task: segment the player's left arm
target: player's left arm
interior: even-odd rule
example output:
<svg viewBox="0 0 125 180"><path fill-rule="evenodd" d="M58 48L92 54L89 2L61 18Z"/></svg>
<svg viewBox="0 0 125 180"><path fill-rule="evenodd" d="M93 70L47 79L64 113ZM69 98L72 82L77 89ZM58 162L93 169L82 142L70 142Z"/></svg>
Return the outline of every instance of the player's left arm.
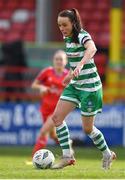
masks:
<svg viewBox="0 0 125 180"><path fill-rule="evenodd" d="M84 55L82 59L79 63L75 69L73 73L75 77L79 77L78 76L85 63L91 59L91 57L92 59L95 54L97 50L94 42L92 41L94 40L89 39L91 40L86 41L84 45L84 46L86 49Z"/></svg>
<svg viewBox="0 0 125 180"><path fill-rule="evenodd" d="M94 56L97 50L97 49L93 40L88 40L84 45L85 49L86 48L84 56L81 61L81 65L82 63L83 65Z"/></svg>

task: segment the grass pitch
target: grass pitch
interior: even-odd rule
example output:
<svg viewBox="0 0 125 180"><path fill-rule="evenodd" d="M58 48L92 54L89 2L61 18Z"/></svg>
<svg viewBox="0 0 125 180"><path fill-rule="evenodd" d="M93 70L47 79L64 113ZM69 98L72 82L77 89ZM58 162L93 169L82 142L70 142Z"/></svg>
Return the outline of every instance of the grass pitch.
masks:
<svg viewBox="0 0 125 180"><path fill-rule="evenodd" d="M29 147L0 147L0 178L2 179L6 178L7 179L125 179L125 149L123 148L116 148L112 149L117 153L117 159L113 164L111 170L107 171L102 170L101 167L101 159L102 157L100 152L96 149L91 147L87 148L86 147L80 148L75 148L76 155L75 156L77 161L75 166L73 166L67 167L61 170L41 170L33 169L35 168L31 165L26 165L25 162L30 156L31 152L31 148ZM48 147L48 149L52 151L56 157L58 159L61 154L60 148Z"/></svg>

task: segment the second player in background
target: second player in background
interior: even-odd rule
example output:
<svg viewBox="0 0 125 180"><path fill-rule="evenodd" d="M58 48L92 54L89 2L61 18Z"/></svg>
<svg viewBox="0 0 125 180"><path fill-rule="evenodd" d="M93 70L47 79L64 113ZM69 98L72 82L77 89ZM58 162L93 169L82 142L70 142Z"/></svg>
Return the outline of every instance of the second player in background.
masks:
<svg viewBox="0 0 125 180"><path fill-rule="evenodd" d="M38 90L41 96L41 99L40 112L43 118L43 125L40 131L40 133L33 150L32 155L34 155L34 153L40 149L45 148L47 144L48 140L48 134L57 144L58 142L54 126L54 124L51 118L52 114L53 113L59 98L64 88L63 81L65 77L68 73L68 71L65 67L67 63L67 58L65 52L61 50L57 50L59 51L56 51L53 57L53 67L48 67L41 71L36 78L32 84L32 88Z"/></svg>

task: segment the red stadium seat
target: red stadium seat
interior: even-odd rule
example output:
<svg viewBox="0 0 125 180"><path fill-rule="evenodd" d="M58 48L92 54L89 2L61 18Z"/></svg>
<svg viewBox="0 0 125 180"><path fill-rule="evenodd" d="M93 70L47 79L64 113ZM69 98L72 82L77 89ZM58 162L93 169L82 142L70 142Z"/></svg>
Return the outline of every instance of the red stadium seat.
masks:
<svg viewBox="0 0 125 180"><path fill-rule="evenodd" d="M35 9L35 5L33 1L22 1L21 5L20 3L20 8L24 9L33 10Z"/></svg>
<svg viewBox="0 0 125 180"><path fill-rule="evenodd" d="M4 6L3 1L0 1L0 10L2 10Z"/></svg>
<svg viewBox="0 0 125 180"><path fill-rule="evenodd" d="M110 9L111 5L110 3L101 1L98 3L97 2L97 7L96 5L97 10L104 11L108 11Z"/></svg>
<svg viewBox="0 0 125 180"><path fill-rule="evenodd" d="M98 33L100 31L100 27L98 23L94 22L92 22L87 25L87 29L89 32Z"/></svg>
<svg viewBox="0 0 125 180"><path fill-rule="evenodd" d="M16 22L18 23L12 23L11 30L12 31L20 31L20 32L24 30L26 26L25 27L25 23L20 23Z"/></svg>
<svg viewBox="0 0 125 180"><path fill-rule="evenodd" d="M109 11L107 12L102 12L102 21L100 22L109 22L110 15Z"/></svg>
<svg viewBox="0 0 125 180"><path fill-rule="evenodd" d="M70 0L66 1L68 0L63 0L63 2L61 4L61 9L68 9L75 8L79 8L80 4L81 5L79 1L80 0L74 1Z"/></svg>
<svg viewBox="0 0 125 180"><path fill-rule="evenodd" d="M101 22L103 18L103 15L101 11L94 11L91 17L92 17L91 21L100 21Z"/></svg>
<svg viewBox="0 0 125 180"><path fill-rule="evenodd" d="M27 36L23 39L31 40L30 41L35 39L35 17L33 16L35 8L36 0L0 0L0 21L1 19L0 26L0 41L10 41L14 40L19 39L21 38L23 31L24 33L27 26L27 31L30 32L28 31L33 32L29 35L24 35ZM19 10L27 10L25 11L29 12L29 16L27 20L25 21L19 19L16 21L14 18L16 16L17 19L17 14L15 14L16 11L17 11ZM6 22L2 22L5 21L9 22L8 23L8 26ZM23 17L20 15L21 18L24 18L24 15ZM18 12L18 16L19 16L19 12ZM16 15L14 17L14 14ZM6 32L7 30L7 34Z"/></svg>
<svg viewBox="0 0 125 180"><path fill-rule="evenodd" d="M81 15L80 13L82 21L85 22L83 21L91 22L92 17L91 19L91 13L86 11L82 11L84 12L81 12Z"/></svg>
<svg viewBox="0 0 125 180"><path fill-rule="evenodd" d="M12 11L10 10L1 10L0 15L0 19L10 19L12 15Z"/></svg>
<svg viewBox="0 0 125 180"><path fill-rule="evenodd" d="M32 20L26 23L26 25L27 29L30 30L35 30L35 20Z"/></svg>
<svg viewBox="0 0 125 180"><path fill-rule="evenodd" d="M5 32L0 30L0 42L6 41L5 40Z"/></svg>
<svg viewBox="0 0 125 180"><path fill-rule="evenodd" d="M6 37L5 40L7 42L9 42L21 39L21 33L17 31L11 31L9 32L8 32Z"/></svg>
<svg viewBox="0 0 125 180"><path fill-rule="evenodd" d="M19 8L19 2L20 1L16 0L11 1L13 0L8 0L5 7L9 10L14 10L18 8Z"/></svg>
<svg viewBox="0 0 125 180"><path fill-rule="evenodd" d="M95 3L94 5L93 1L84 1L83 3L82 1L80 8L81 6L81 11L89 11L91 13L95 8Z"/></svg>
<svg viewBox="0 0 125 180"><path fill-rule="evenodd" d="M23 39L24 41L28 41L32 42L35 41L35 35L34 31L28 31L24 34Z"/></svg>
<svg viewBox="0 0 125 180"><path fill-rule="evenodd" d="M109 22L106 22L102 24L102 32L107 33L109 33L110 29L110 25Z"/></svg>
<svg viewBox="0 0 125 180"><path fill-rule="evenodd" d="M107 55L105 54L99 53L97 54L96 54L94 58L95 60L95 62L96 64L100 64L101 66L107 64Z"/></svg>
<svg viewBox="0 0 125 180"><path fill-rule="evenodd" d="M112 0L105 0L99 1L101 0L96 0L97 5L99 3L111 4L109 5L111 5Z"/></svg>
<svg viewBox="0 0 125 180"><path fill-rule="evenodd" d="M100 45L100 46L105 48L109 46L110 37L109 33L100 33L99 35L98 33L97 40L97 44Z"/></svg>
<svg viewBox="0 0 125 180"><path fill-rule="evenodd" d="M97 41L98 33L92 32L91 32L87 30L90 34L95 43L97 43Z"/></svg>

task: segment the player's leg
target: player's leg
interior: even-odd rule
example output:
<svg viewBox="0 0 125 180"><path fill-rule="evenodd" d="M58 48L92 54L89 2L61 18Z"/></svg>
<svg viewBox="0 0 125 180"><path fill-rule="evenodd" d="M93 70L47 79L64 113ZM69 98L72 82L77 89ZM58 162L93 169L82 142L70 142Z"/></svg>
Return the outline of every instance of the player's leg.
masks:
<svg viewBox="0 0 125 180"><path fill-rule="evenodd" d="M94 126L94 116L87 116L89 117L82 116L83 127L86 134L90 137L97 148L102 152L103 156L103 168L105 169L109 169L111 164L112 160L116 158L116 156L114 152L110 151L110 150L101 131Z"/></svg>
<svg viewBox="0 0 125 180"><path fill-rule="evenodd" d="M111 154L111 153L106 142L104 137L100 130L95 127L94 124L94 116L82 116L83 128L85 133L90 137L97 148L102 152L104 156L107 155L105 156L110 156Z"/></svg>
<svg viewBox="0 0 125 180"><path fill-rule="evenodd" d="M40 137L38 137L35 144L33 148L32 155L32 157L35 153L36 152L41 149L45 148L47 144L48 139L48 135L44 136L42 138Z"/></svg>
<svg viewBox="0 0 125 180"><path fill-rule="evenodd" d="M64 120L67 115L76 107L76 104L73 103L68 101L63 100L59 100L57 104L56 108L53 114L52 118L56 127L56 132L60 146L61 146L63 154L63 156L69 156L69 157L71 156L70 141L70 137L68 128L66 122Z"/></svg>
<svg viewBox="0 0 125 180"><path fill-rule="evenodd" d="M37 139L32 152L32 156L33 156L35 152L46 147L48 139L48 130L47 132L46 128L47 130L46 125L48 117L48 114L46 113L43 112L45 111L40 110L40 112L43 118L43 124L40 130L40 133Z"/></svg>
<svg viewBox="0 0 125 180"><path fill-rule="evenodd" d="M40 134L40 138L43 139L41 138L47 135L50 135L50 139L51 138L57 143L58 143L57 134L56 136L56 131L54 123L52 119L52 114L48 116L46 120L41 129Z"/></svg>
<svg viewBox="0 0 125 180"><path fill-rule="evenodd" d="M69 131L66 122L64 120L67 115L76 107L76 104L72 102L63 100L59 100L57 104L56 108L53 114L52 118L56 127L56 131L59 143L61 147L63 155L63 157L60 162L56 164L51 168L56 169L64 168L64 167L75 163L75 160L73 156L72 147L71 147Z"/></svg>
<svg viewBox="0 0 125 180"><path fill-rule="evenodd" d="M49 134L50 138L54 140L56 144L59 144L58 139L56 134L56 130L55 126L53 126L50 131ZM54 123L53 122L53 124L54 124Z"/></svg>
<svg viewBox="0 0 125 180"><path fill-rule="evenodd" d="M77 93L75 89L70 83L65 89L62 94L59 101L58 102L52 118L56 127L56 131L59 143L61 147L63 155L62 160L58 163L53 166L53 168L62 168L68 165L74 164L75 160L73 155L72 146L71 142L68 128L66 123L64 120L67 115L77 106L79 106L78 91Z"/></svg>
<svg viewBox="0 0 125 180"><path fill-rule="evenodd" d="M111 152L107 144L103 135L100 130L95 127L94 124L95 115L99 112L101 112L102 108L102 89L97 90L99 91L91 92L83 92L82 96L81 109L82 118L84 130L86 134L90 137L97 148L102 152L103 156L103 168L107 169L110 168L110 165L113 158L115 158L115 154Z"/></svg>

